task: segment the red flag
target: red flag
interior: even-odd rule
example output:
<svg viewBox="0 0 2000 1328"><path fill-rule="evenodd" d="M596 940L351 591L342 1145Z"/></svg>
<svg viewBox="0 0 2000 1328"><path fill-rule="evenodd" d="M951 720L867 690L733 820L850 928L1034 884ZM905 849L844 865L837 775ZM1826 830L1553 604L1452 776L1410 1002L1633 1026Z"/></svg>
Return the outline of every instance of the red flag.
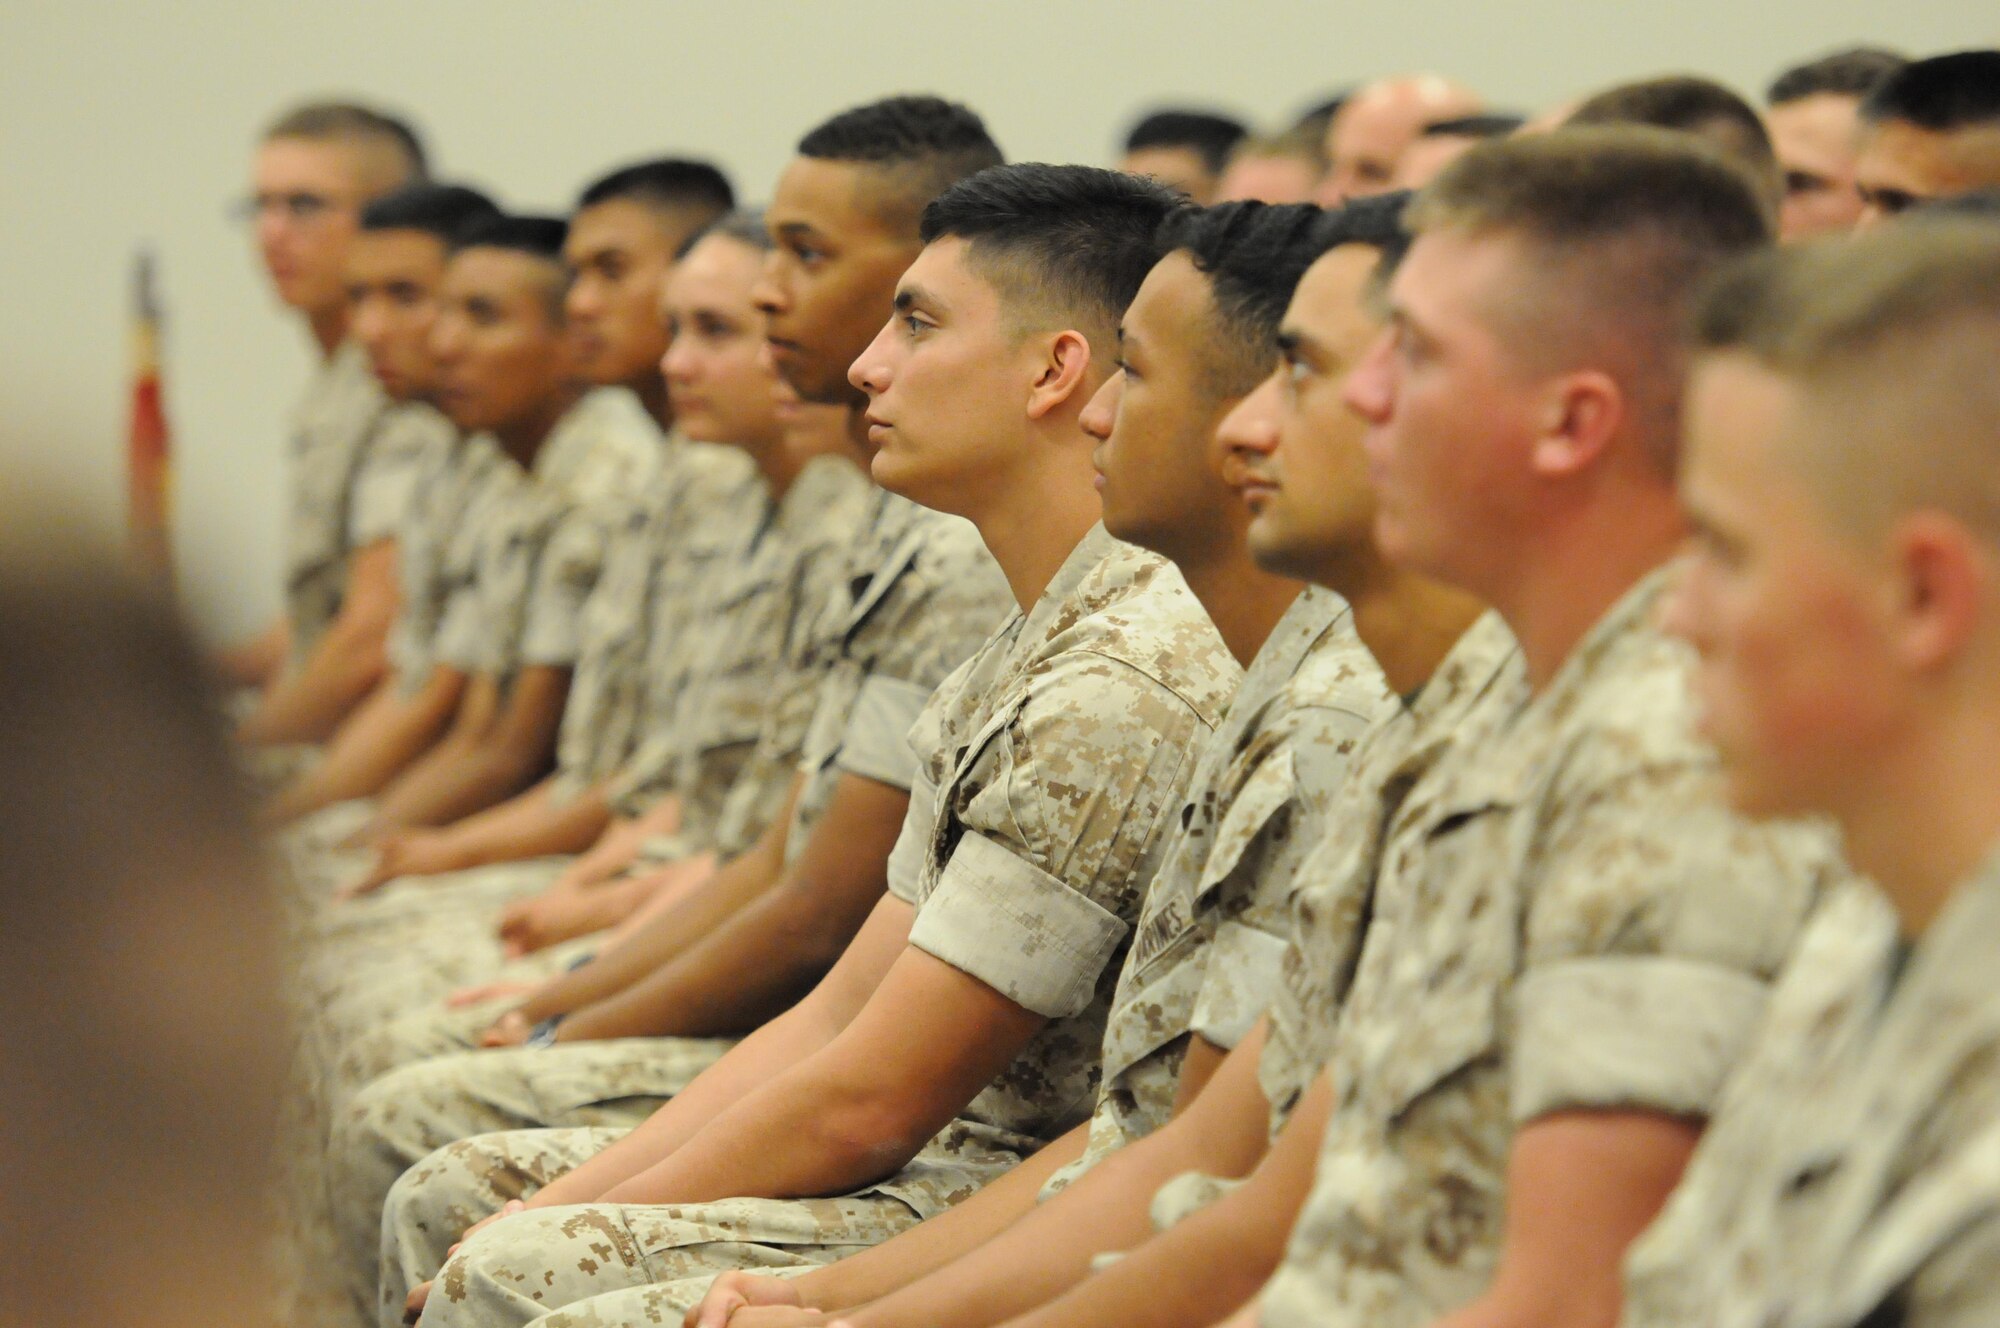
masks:
<svg viewBox="0 0 2000 1328"><path fill-rule="evenodd" d="M134 274L132 391L128 433L128 528L133 553L142 567L164 580L171 580L172 566L169 522L171 507L170 437L162 396L160 354L163 319L157 291L154 256L143 248L137 255Z"/></svg>

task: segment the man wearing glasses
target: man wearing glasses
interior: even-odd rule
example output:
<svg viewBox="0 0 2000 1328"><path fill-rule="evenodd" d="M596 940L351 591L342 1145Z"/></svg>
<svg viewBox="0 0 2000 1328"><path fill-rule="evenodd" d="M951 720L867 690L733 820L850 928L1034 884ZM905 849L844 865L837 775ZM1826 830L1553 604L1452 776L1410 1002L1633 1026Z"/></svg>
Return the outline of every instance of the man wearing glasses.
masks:
<svg viewBox="0 0 2000 1328"><path fill-rule="evenodd" d="M375 429L390 403L369 371L366 355L347 341L346 257L362 208L373 199L426 176L423 148L413 131L399 120L356 104L318 103L297 107L266 128L253 163L254 193L241 208L278 298L305 321L322 362L293 414L284 616L259 635L223 654L227 676L262 693L244 719L238 736L255 747L318 742L328 725L300 722L326 708L298 706L294 692L363 692L373 679L343 681L326 675L380 667L380 660L329 648L329 630L347 606L394 596L393 532L416 460L412 446L393 446L394 432Z"/></svg>

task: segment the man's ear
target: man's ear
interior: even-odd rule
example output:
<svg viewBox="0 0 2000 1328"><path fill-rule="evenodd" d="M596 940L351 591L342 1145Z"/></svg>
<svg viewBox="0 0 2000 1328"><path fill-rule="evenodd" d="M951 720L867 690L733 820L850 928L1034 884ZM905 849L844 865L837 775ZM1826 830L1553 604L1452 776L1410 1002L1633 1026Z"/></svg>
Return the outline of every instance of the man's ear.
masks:
<svg viewBox="0 0 2000 1328"><path fill-rule="evenodd" d="M1079 408L1087 403L1096 388L1089 380L1092 355L1089 341L1083 334L1074 330L1063 330L1043 343L1042 358L1027 404L1028 419L1039 421L1052 411L1076 397Z"/></svg>
<svg viewBox="0 0 2000 1328"><path fill-rule="evenodd" d="M1529 456L1536 475L1550 479L1565 479L1581 474L1598 461L1627 417L1628 405L1624 391L1613 377L1600 371L1588 370L1566 375L1554 381L1543 404L1538 433Z"/></svg>
<svg viewBox="0 0 2000 1328"><path fill-rule="evenodd" d="M1890 626L1893 650L1907 667L1922 674L1945 670L1963 657L1971 641L1982 632L1994 630L1993 613L1994 569L1988 545L1956 519L1937 511L1920 511L1904 517L1891 528L1887 543L1893 580Z"/></svg>

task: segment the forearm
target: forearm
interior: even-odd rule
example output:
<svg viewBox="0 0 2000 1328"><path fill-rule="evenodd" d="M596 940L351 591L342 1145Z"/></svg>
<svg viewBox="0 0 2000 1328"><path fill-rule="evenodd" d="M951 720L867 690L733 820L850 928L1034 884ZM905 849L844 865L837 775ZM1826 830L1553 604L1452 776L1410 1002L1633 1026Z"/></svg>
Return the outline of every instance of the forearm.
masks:
<svg viewBox="0 0 2000 1328"><path fill-rule="evenodd" d="M238 731L238 740L248 744L325 741L383 679L387 669L386 641L391 619L370 619L357 622L344 618L337 620L299 669L276 679Z"/></svg>
<svg viewBox="0 0 2000 1328"><path fill-rule="evenodd" d="M289 627L287 621L281 617L252 638L221 650L214 658L216 669L225 681L241 686L262 687L271 681L283 667L289 647Z"/></svg>
<svg viewBox="0 0 2000 1328"><path fill-rule="evenodd" d="M337 802L374 795L436 744L446 731L462 690L463 676L439 673L413 697L404 697L394 676L387 680L339 730L318 765L276 797L266 815L280 824Z"/></svg>
<svg viewBox="0 0 2000 1328"><path fill-rule="evenodd" d="M522 1008L522 1014L534 1022L560 1015L569 1016L618 993L658 970L774 885L775 877L762 862L747 856L707 879L690 897L656 915L649 923L596 955L590 963L547 984ZM565 1031L565 1037L581 1039L588 1021Z"/></svg>
<svg viewBox="0 0 2000 1328"><path fill-rule="evenodd" d="M528 1202L536 1207L604 1201L609 1193L680 1149L717 1115L829 1043L839 1027L807 1004L758 1031L697 1077L687 1088L627 1135L584 1164L542 1190Z"/></svg>
<svg viewBox="0 0 2000 1328"><path fill-rule="evenodd" d="M469 742L456 735L414 764L381 793L377 823L392 828L446 825L490 808L528 787L542 771L542 762L489 733Z"/></svg>
<svg viewBox="0 0 2000 1328"><path fill-rule="evenodd" d="M804 1304L830 1312L848 1310L883 1298L964 1257L1034 1210L1040 1190L1055 1173L1081 1155L1088 1139L1088 1124L1070 1131L970 1197L884 1243L820 1268L795 1281Z"/></svg>
<svg viewBox="0 0 2000 1328"><path fill-rule="evenodd" d="M467 868L554 855L574 855L589 849L610 819L608 806L599 787L591 787L566 800L558 800L551 777L500 804L455 823L447 829L448 848L461 867Z"/></svg>

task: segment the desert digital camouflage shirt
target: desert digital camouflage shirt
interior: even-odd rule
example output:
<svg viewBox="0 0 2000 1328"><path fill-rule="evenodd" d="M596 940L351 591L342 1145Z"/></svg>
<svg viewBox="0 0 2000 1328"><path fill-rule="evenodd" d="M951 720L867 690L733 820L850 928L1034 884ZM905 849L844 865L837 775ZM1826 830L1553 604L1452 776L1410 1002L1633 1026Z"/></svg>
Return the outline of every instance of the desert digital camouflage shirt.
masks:
<svg viewBox="0 0 2000 1328"><path fill-rule="evenodd" d="M395 404L380 388L359 345L344 342L313 379L295 411L290 453L291 499L287 533L286 598L293 661L300 660L313 649L341 610L354 552L396 534L421 472L434 454L447 447L455 431L432 407L419 403Z"/></svg>
<svg viewBox="0 0 2000 1328"><path fill-rule="evenodd" d="M1765 1009L1768 982L1784 961L1826 862L1823 839L1740 821L1720 801L1713 753L1694 737L1688 653L1651 624L1665 572L1648 577L1598 622L1538 694L1521 687L1434 766L1381 845L1369 924L1326 1067L1337 1096L1320 1148L1314 1185L1260 1308L1266 1328L1337 1322L1416 1328L1471 1301L1488 1285L1496 1264L1504 1205L1503 1176L1517 1128L1555 1110L1602 1108L1705 1117Z"/></svg>
<svg viewBox="0 0 2000 1328"><path fill-rule="evenodd" d="M454 438L446 447L424 458L398 533L397 559L401 603L389 636L389 657L401 691L412 695L425 684L437 662L440 631L448 611L461 595L469 595L476 576L482 543L492 511L519 481L520 469L486 436Z"/></svg>
<svg viewBox="0 0 2000 1328"><path fill-rule="evenodd" d="M696 629L702 596L747 562L773 512L767 487L756 474L718 466L684 464L685 447L677 449L647 490L618 518L610 518L601 565L580 607L571 607L570 596L590 579L587 568L570 566L552 574L561 587L538 586L543 602L531 611L524 658L531 663L556 664L573 651L561 639L573 625L575 666L558 740L555 794L563 801L609 778L633 757L646 731L649 696L677 697L687 673L686 648ZM595 513L579 512L565 519L565 534L574 520L596 521Z"/></svg>
<svg viewBox="0 0 2000 1328"><path fill-rule="evenodd" d="M1092 1105L1111 989L1147 884L1158 871L1201 746L1219 721L1242 675L1215 628L1171 562L1113 538L1098 525L1080 541L1030 612L1016 614L938 690L908 735L920 772L906 824L889 864L889 889L916 909L909 943L1050 1020L1015 1059L908 1168L881 1187L928 1213L965 1188L961 1169L988 1169L1022 1155L1083 1120Z"/></svg>
<svg viewBox="0 0 2000 1328"><path fill-rule="evenodd" d="M667 449L660 429L628 390L608 387L589 390L559 419L526 471L514 466L504 491L497 493L483 514L471 584L453 599L438 630L438 658L467 672L509 678L525 663L537 587L561 586L572 565L594 578L594 558L601 555L601 522L626 510L632 494L644 491L663 466ZM591 517L558 542L566 519L581 510ZM560 591L566 605L575 603L566 587Z"/></svg>
<svg viewBox="0 0 2000 1328"><path fill-rule="evenodd" d="M747 780L757 780L762 798L744 811L759 833L777 813L796 763L804 725L799 721L781 759L754 764L770 713L791 682L807 620L823 609L831 582L826 568L850 551L872 507L872 489L853 463L841 457L823 457L804 468L769 514L746 555L699 578L678 614L682 642L672 661L648 667L635 754L613 781L612 796L621 809L637 813L670 792L681 798L684 848L721 847L716 835L730 791Z"/></svg>
<svg viewBox="0 0 2000 1328"><path fill-rule="evenodd" d="M1707 1328L1966 1327L2000 1323L2000 992L1992 971L2000 945L2000 855L1956 893L1913 949L1903 947L1894 912L1872 887L1854 879L1830 892L1773 995L1769 1020L1725 1094L1679 1189L1628 1258L1624 1324L1647 1328L1700 1324Z"/></svg>
<svg viewBox="0 0 2000 1328"><path fill-rule="evenodd" d="M1161 1126L1169 1115L1190 1030L1223 1049L1233 1048L1268 1003L1286 930L1286 905L1300 860L1324 833L1323 812L1344 780L1355 742L1395 700L1379 668L1356 634L1348 604L1332 591L1310 587L1293 602L1249 665L1228 711L1202 751L1161 869L1147 892L1113 998L1103 1046L1102 1074L1086 1152L1045 1187L1051 1193L1115 1150Z"/></svg>
<svg viewBox="0 0 2000 1328"><path fill-rule="evenodd" d="M898 788L911 788L917 762L908 745L909 728L942 680L975 652L1014 605L1004 577L971 524L877 489L873 516L845 570L845 584L835 588L810 631L820 677L811 692L773 715L775 725L801 733L796 771L804 780L788 826L784 861L794 862L829 803L842 773L852 773ZM732 805L724 819L733 823L743 808Z"/></svg>

